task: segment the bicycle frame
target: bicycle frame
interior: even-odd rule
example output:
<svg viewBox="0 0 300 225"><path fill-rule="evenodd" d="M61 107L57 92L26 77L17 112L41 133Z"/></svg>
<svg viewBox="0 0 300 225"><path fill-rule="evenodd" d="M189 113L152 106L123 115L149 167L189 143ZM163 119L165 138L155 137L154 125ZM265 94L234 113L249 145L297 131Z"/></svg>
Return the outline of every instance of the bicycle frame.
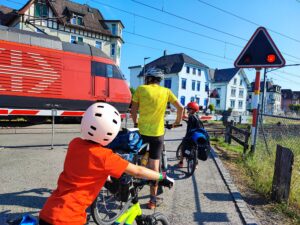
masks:
<svg viewBox="0 0 300 225"><path fill-rule="evenodd" d="M113 224L113 225L117 225L120 224L125 221L124 225L132 225L135 220L137 216L141 216L142 214L142 210L140 206L139 202L138 202L134 204L121 215Z"/></svg>

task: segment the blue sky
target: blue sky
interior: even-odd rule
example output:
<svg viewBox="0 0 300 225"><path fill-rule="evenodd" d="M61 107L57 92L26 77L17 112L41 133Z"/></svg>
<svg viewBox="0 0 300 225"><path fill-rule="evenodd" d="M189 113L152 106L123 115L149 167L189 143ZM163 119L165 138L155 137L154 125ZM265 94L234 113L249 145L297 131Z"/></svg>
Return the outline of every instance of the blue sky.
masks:
<svg viewBox="0 0 300 225"><path fill-rule="evenodd" d="M77 0L75 2L86 3L93 7L98 8L105 18L121 20L125 26L123 37L125 43L122 49L121 69L128 79L129 72L128 66L142 65L145 57L151 57L147 62L162 56L164 50L167 50L167 54L184 53L212 68L232 68L235 60L259 25L267 28L269 33L285 59L287 65L294 64L300 64L300 0L253 0L249 1L233 0L92 0ZM290 66L267 74L274 82L282 87L300 91L300 66ZM18 9L26 0L2 0L0 3ZM254 80L255 70L245 69L250 81Z"/></svg>

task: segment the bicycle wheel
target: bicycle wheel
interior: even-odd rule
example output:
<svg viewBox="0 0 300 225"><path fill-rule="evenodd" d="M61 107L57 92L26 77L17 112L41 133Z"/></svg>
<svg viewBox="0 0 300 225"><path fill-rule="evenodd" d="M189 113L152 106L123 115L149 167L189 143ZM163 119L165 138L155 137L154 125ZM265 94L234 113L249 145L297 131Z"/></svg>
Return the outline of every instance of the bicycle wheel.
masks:
<svg viewBox="0 0 300 225"><path fill-rule="evenodd" d="M136 217L136 224L139 225L168 225L170 224L167 218L164 214L158 212L151 215L143 215Z"/></svg>
<svg viewBox="0 0 300 225"><path fill-rule="evenodd" d="M197 151L194 146L191 151L191 155L187 158L187 171L189 176L191 176L194 172L196 168L197 164Z"/></svg>
<svg viewBox="0 0 300 225"><path fill-rule="evenodd" d="M151 225L168 225L170 224L167 218L164 214L158 212L156 213L155 213L151 215L150 214L151 219L151 223L152 221Z"/></svg>
<svg viewBox="0 0 300 225"><path fill-rule="evenodd" d="M127 210L130 204L131 200L130 198L127 202L124 202L120 201L118 196L117 194L113 194L103 187L98 196L95 200L91 206L91 213L95 223L99 225L108 225L113 224L116 219L126 210Z"/></svg>
<svg viewBox="0 0 300 225"><path fill-rule="evenodd" d="M181 142L177 149L176 153L176 157L179 161L181 159L182 151L183 143Z"/></svg>

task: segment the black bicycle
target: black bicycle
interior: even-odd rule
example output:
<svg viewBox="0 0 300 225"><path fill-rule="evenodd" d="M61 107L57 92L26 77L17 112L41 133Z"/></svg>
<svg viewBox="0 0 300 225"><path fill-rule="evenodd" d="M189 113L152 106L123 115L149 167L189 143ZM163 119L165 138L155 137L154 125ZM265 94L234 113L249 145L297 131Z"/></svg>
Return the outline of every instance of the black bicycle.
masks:
<svg viewBox="0 0 300 225"><path fill-rule="evenodd" d="M111 180L106 182L104 188L100 192L98 196L91 206L91 213L94 220L96 224L101 225L110 225L115 223L118 224L125 221L125 224L131 224L135 220L138 225L169 225L167 217L161 213L155 213L151 215L143 215L138 200L138 194L141 189L147 184L151 184L151 181L147 181L139 179L133 178L131 175L123 174L120 179L117 179L112 177ZM132 161L139 164L142 154L136 154ZM137 153L143 153L148 144L146 142L140 149ZM162 182L159 182L159 186L165 186L171 188ZM129 208L130 204L132 206Z"/></svg>
<svg viewBox="0 0 300 225"><path fill-rule="evenodd" d="M200 124L201 128L192 130L184 137L182 141L177 148L176 154L176 158L181 161L184 157L185 158L187 163L187 172L188 176L191 176L194 172L198 164L199 152L198 154L199 145L206 148L206 144L210 145L208 140L207 142L205 141L209 139L206 131L205 131L203 123L200 120ZM201 137L199 135L203 136L203 132L205 134L205 138L198 139ZM203 143L199 142L199 140L203 142ZM187 122L186 120L183 121Z"/></svg>

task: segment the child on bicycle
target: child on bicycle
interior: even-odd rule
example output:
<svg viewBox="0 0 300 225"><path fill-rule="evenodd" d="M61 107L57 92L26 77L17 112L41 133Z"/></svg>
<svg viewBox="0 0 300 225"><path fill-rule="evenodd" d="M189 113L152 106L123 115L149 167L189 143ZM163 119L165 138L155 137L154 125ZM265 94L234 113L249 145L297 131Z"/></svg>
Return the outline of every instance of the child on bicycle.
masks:
<svg viewBox="0 0 300 225"><path fill-rule="evenodd" d="M120 128L121 121L119 112L112 106L108 104L99 102L92 105L86 111L81 122L81 132L82 138L77 137L70 142L68 148L64 164L64 168L58 179L57 185L57 189L53 191L51 195L47 200L42 209L39 215L39 225L82 225L86 223L86 210L93 202L109 176L118 178L124 173L131 175L138 178L142 178L150 180L162 180L166 185L173 186L174 180L165 175L146 168L132 164L122 158L105 147L115 138Z"/></svg>
<svg viewBox="0 0 300 225"><path fill-rule="evenodd" d="M199 118L200 117L196 114L199 110L199 105L195 102L189 102L186 107L186 108L188 115L187 128L185 137L187 137L187 136L191 130L201 128L203 128L203 124ZM178 164L178 165L181 169L183 166L183 152L180 153L180 160ZM182 150L183 151L184 147L182 149Z"/></svg>

